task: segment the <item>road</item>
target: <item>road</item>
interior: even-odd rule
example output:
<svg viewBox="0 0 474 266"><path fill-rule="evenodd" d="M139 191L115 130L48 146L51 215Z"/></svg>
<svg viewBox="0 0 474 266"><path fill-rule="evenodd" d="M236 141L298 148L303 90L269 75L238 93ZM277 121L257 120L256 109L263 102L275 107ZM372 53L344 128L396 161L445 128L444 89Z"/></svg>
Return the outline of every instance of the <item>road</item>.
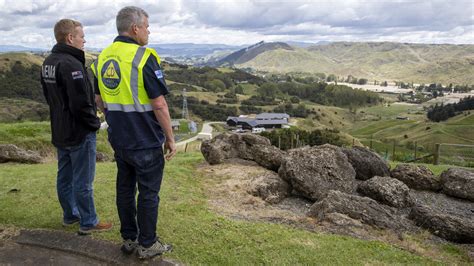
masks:
<svg viewBox="0 0 474 266"><path fill-rule="evenodd" d="M222 124L225 122L205 122L200 133L210 133L212 134L213 129L211 125L214 124ZM198 137L198 135L195 136L191 138L176 143L176 146L179 147L191 142L196 141Z"/></svg>

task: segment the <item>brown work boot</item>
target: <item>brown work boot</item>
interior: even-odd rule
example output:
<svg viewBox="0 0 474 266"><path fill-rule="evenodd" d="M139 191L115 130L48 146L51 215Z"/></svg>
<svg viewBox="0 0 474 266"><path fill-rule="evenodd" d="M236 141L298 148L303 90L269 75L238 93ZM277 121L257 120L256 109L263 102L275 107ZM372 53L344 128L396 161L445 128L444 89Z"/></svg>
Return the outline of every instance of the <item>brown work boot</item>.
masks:
<svg viewBox="0 0 474 266"><path fill-rule="evenodd" d="M96 226L88 228L80 228L78 232L81 235L87 235L92 233L93 232L102 232L110 230L112 227L112 223L104 222L99 222Z"/></svg>

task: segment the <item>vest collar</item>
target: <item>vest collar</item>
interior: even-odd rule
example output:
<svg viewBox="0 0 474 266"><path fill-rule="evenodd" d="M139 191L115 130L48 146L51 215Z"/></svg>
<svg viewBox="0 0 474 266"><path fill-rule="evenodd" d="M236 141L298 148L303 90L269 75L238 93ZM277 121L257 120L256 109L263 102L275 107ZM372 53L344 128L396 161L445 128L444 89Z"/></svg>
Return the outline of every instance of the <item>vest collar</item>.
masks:
<svg viewBox="0 0 474 266"><path fill-rule="evenodd" d="M126 36L118 35L120 36L117 36L114 40L114 42L119 42L117 41L121 42L130 43L139 45L135 40L130 37Z"/></svg>
<svg viewBox="0 0 474 266"><path fill-rule="evenodd" d="M83 50L79 49L69 45L61 43L57 43L54 47L53 46L52 53L61 53L68 54L74 57L78 60L84 65L85 63L85 55Z"/></svg>

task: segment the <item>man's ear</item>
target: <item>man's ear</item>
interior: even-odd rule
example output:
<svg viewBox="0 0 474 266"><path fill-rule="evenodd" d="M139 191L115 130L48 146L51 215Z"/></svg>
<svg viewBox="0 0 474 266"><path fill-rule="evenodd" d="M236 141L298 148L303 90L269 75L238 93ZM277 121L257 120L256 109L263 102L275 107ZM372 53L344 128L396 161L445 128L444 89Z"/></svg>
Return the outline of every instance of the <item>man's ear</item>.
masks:
<svg viewBox="0 0 474 266"><path fill-rule="evenodd" d="M73 36L73 34L69 33L66 37L66 43L68 44L72 44Z"/></svg>
<svg viewBox="0 0 474 266"><path fill-rule="evenodd" d="M132 26L132 31L135 36L138 32L138 25L134 24Z"/></svg>

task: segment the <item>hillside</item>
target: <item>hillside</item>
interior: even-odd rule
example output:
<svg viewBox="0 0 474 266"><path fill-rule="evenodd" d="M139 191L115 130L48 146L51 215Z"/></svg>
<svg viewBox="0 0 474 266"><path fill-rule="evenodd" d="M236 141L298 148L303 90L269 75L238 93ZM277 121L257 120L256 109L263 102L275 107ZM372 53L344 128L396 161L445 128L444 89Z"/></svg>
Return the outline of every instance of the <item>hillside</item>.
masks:
<svg viewBox="0 0 474 266"><path fill-rule="evenodd" d="M306 48L282 49L270 49L260 52L257 56L252 52L252 60L235 62L238 68L250 68L262 71L286 73L291 72L299 72L335 74L342 77L350 75L376 80L400 81L420 83L467 84L474 84L474 45L426 44L412 44L384 42L380 43L359 43L340 42L323 45L313 46ZM243 54L241 58L247 56Z"/></svg>
<svg viewBox="0 0 474 266"><path fill-rule="evenodd" d="M221 59L212 65L217 66L228 65L230 66L234 65L243 64L251 60L257 56L268 51L279 50L281 49L290 51L295 49L285 43L280 42L270 43L266 43L262 41L258 43L243 49L237 51Z"/></svg>
<svg viewBox="0 0 474 266"><path fill-rule="evenodd" d="M0 73L3 73L11 69L13 65L17 62L21 62L24 66L41 65L44 60L44 57L40 56L40 55L27 52L19 52L15 53L4 53L0 54Z"/></svg>

